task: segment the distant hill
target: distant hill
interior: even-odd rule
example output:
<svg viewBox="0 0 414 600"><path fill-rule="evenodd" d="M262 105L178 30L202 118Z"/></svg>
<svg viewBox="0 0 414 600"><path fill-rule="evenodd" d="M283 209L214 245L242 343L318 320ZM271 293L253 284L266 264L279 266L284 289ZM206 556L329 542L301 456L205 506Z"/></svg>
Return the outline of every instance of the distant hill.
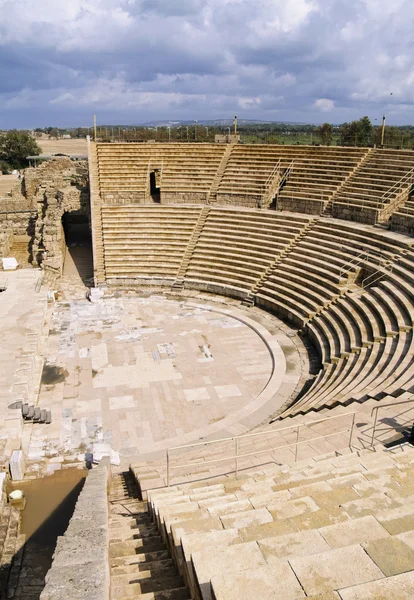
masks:
<svg viewBox="0 0 414 600"><path fill-rule="evenodd" d="M167 127L190 126L194 126L195 120L172 121L164 120L158 120L156 121L151 121L140 124L139 126L150 127ZM242 125L269 124L298 125L303 125L303 123L293 122L288 122L268 121L244 119L238 118L238 123L241 127ZM231 126L234 122L233 118L228 119L219 119L201 120L197 120L197 125L212 126Z"/></svg>

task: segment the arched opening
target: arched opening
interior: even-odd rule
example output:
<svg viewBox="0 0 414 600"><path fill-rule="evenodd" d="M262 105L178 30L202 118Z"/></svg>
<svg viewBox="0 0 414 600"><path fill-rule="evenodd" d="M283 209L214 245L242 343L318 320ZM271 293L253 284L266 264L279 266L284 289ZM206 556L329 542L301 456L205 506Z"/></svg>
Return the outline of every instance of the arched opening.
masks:
<svg viewBox="0 0 414 600"><path fill-rule="evenodd" d="M92 240L89 219L87 215L75 211L73 212L66 212L62 217L62 227L63 231L62 242L62 254L64 257L63 276L69 279L78 280L80 279L85 286L90 287L93 285L93 271Z"/></svg>

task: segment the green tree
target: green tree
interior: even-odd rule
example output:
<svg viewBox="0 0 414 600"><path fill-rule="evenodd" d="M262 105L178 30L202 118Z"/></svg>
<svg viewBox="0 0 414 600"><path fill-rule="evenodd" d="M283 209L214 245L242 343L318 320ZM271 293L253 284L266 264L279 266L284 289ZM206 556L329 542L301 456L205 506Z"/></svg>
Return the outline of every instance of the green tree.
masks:
<svg viewBox="0 0 414 600"><path fill-rule="evenodd" d="M19 169L28 166L27 156L39 155L41 150L34 138L27 132L14 130L13 130L0 134L0 162L5 163L12 169Z"/></svg>
<svg viewBox="0 0 414 600"><path fill-rule="evenodd" d="M315 132L319 137L322 145L330 145L332 141L334 132L333 127L331 124L325 122L321 125L315 129Z"/></svg>
<svg viewBox="0 0 414 600"><path fill-rule="evenodd" d="M369 118L366 116L359 120L343 124L340 129L340 133L341 145L346 146L364 146L362 147L370 146L372 143L373 127Z"/></svg>

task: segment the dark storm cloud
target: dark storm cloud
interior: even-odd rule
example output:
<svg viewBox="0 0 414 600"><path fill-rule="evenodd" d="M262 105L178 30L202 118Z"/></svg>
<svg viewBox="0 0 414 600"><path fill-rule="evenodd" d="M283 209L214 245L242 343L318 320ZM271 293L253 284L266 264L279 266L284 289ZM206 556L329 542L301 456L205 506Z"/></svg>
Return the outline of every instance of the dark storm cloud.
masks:
<svg viewBox="0 0 414 600"><path fill-rule="evenodd" d="M340 122L349 118L357 118L369 111L375 115L386 110L395 122L412 122L409 106L414 102L413 45L411 27L414 8L408 0L280 0L73 0L36 0L0 0L0 127L37 125L50 118L56 123L76 125L90 121L94 112L101 121L135 122L158 118L222 118L237 113L247 118Z"/></svg>

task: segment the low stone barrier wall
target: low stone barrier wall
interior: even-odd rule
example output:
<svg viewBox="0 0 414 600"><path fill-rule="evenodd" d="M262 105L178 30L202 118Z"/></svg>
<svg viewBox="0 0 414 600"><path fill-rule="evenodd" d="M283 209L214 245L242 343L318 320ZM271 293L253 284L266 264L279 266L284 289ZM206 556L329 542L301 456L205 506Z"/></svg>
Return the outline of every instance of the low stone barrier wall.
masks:
<svg viewBox="0 0 414 600"><path fill-rule="evenodd" d="M161 187L161 204L208 204L208 192L186 192L180 191L175 192L167 191L163 191Z"/></svg>
<svg viewBox="0 0 414 600"><path fill-rule="evenodd" d="M334 203L332 206L332 216L335 218L373 225L377 223L379 212L379 210L372 207L368 207L361 205L357 205L341 203Z"/></svg>
<svg viewBox="0 0 414 600"><path fill-rule="evenodd" d="M320 215L325 208L327 201L312 199L308 198L304 199L298 198L292 198L281 196L277 197L277 210L288 212L300 213L316 215Z"/></svg>
<svg viewBox="0 0 414 600"><path fill-rule="evenodd" d="M410 235L414 235L414 215L410 215L396 212L392 215L391 222L391 230L401 232Z"/></svg>
<svg viewBox="0 0 414 600"><path fill-rule="evenodd" d="M51 568L46 575L46 585L40 596L40 600L109 600L110 596L109 535L109 516L108 495L111 473L109 458L105 457L98 466L90 471L78 499L72 518L64 535L58 538Z"/></svg>
<svg viewBox="0 0 414 600"><path fill-rule="evenodd" d="M262 199L262 195L257 195L235 194L237 193L229 194L218 192L217 195L217 205L226 206L231 206L247 208L256 209L261 207Z"/></svg>

